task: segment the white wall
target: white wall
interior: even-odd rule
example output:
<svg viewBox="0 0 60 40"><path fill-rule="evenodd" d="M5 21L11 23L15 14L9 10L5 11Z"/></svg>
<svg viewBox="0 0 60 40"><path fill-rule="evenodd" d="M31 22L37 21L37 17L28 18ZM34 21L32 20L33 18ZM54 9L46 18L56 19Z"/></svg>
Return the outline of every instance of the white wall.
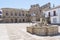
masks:
<svg viewBox="0 0 60 40"><path fill-rule="evenodd" d="M60 22L59 21L59 17L58 16L55 16L50 18L51 20L51 24L59 24ZM55 19L56 22L54 22L54 17Z"/></svg>
<svg viewBox="0 0 60 40"><path fill-rule="evenodd" d="M45 17L48 17L48 12L50 12L50 15L53 16L53 11L56 11L57 17L59 15L60 17L60 8L56 8L58 9L47 10L49 11L44 11L45 15Z"/></svg>
<svg viewBox="0 0 60 40"><path fill-rule="evenodd" d="M0 12L0 15L2 15L2 10L0 10L1 14Z"/></svg>
<svg viewBox="0 0 60 40"><path fill-rule="evenodd" d="M50 16L51 23L55 24L60 24L60 8L55 8L57 9L53 9L46 11L44 11L45 15L45 17L48 17L48 12L50 12L51 18ZM58 16L53 16L53 11L56 11L56 15ZM56 18L57 22L55 23L54 23L53 19Z"/></svg>

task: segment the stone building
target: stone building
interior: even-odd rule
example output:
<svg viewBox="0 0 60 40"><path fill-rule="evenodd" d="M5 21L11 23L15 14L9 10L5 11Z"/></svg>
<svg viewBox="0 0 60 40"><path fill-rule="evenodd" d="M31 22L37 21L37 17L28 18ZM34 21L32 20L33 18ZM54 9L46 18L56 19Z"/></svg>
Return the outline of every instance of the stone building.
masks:
<svg viewBox="0 0 60 40"><path fill-rule="evenodd" d="M51 8L50 5L50 3L48 3L42 6L39 6L39 4L31 5L31 8L29 10L29 14L31 14L31 18L30 16L31 20L32 21L40 21L40 19L43 14L42 13L47 10ZM34 19L35 20L33 20L33 19Z"/></svg>
<svg viewBox="0 0 60 40"><path fill-rule="evenodd" d="M38 6L40 5L38 4L31 5L30 9L29 10L21 9L9 8L1 8L2 12L2 19L4 20L1 20L5 23L15 23L28 22L33 22L40 21L40 18L43 12L44 11L48 9L50 9L50 3L48 3L42 6Z"/></svg>
<svg viewBox="0 0 60 40"><path fill-rule="evenodd" d="M2 8L3 12L2 10L3 16L2 14L3 18L3 22L5 22L9 23L7 22L12 23L12 22L15 23L24 22L28 22L29 21L27 15L28 17L28 11L27 11L20 9L7 8Z"/></svg>
<svg viewBox="0 0 60 40"><path fill-rule="evenodd" d="M41 10L39 5L37 4L35 5L31 5L31 9L30 7L29 12L31 15L31 21L34 21L33 18L35 18L35 21L38 21L40 20L40 16Z"/></svg>

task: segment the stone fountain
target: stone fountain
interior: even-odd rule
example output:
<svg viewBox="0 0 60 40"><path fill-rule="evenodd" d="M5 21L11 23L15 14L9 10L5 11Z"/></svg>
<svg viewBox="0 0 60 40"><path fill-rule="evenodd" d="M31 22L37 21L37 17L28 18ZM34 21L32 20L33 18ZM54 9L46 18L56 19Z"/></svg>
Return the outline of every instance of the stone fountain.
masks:
<svg viewBox="0 0 60 40"><path fill-rule="evenodd" d="M58 26L56 25L51 25L47 23L47 18L46 20L45 16L41 16L40 21L41 22L39 22L34 25L27 27L27 32L32 33L30 34L42 35L44 36L45 34L47 36L54 35L58 34Z"/></svg>

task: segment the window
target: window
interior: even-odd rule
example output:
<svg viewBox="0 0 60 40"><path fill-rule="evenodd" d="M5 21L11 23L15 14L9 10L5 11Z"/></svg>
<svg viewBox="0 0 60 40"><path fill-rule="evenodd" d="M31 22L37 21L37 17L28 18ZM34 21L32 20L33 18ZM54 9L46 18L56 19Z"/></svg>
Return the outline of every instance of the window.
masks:
<svg viewBox="0 0 60 40"><path fill-rule="evenodd" d="M13 19L11 19L11 22L13 22Z"/></svg>
<svg viewBox="0 0 60 40"><path fill-rule="evenodd" d="M15 16L17 16L17 13L15 13Z"/></svg>
<svg viewBox="0 0 60 40"><path fill-rule="evenodd" d="M56 23L57 21L57 19L55 18L53 18L53 23Z"/></svg>
<svg viewBox="0 0 60 40"><path fill-rule="evenodd" d="M15 23L17 23L17 19L15 19Z"/></svg>
<svg viewBox="0 0 60 40"><path fill-rule="evenodd" d="M1 10L0 13L1 14L2 14Z"/></svg>
<svg viewBox="0 0 60 40"><path fill-rule="evenodd" d="M21 22L21 19L19 19L19 22Z"/></svg>
<svg viewBox="0 0 60 40"><path fill-rule="evenodd" d="M24 15L24 11L23 10L21 14L22 14L23 17Z"/></svg>
<svg viewBox="0 0 60 40"><path fill-rule="evenodd" d="M50 12L48 12L48 16L50 17Z"/></svg>
<svg viewBox="0 0 60 40"><path fill-rule="evenodd" d="M0 17L1 19L1 14Z"/></svg>
<svg viewBox="0 0 60 40"><path fill-rule="evenodd" d="M8 13L5 14L8 16Z"/></svg>
<svg viewBox="0 0 60 40"><path fill-rule="evenodd" d="M19 13L19 16L21 16L21 13Z"/></svg>
<svg viewBox="0 0 60 40"><path fill-rule="evenodd" d="M24 14L21 15L24 16Z"/></svg>
<svg viewBox="0 0 60 40"><path fill-rule="evenodd" d="M53 11L53 16L56 16L56 11Z"/></svg>
<svg viewBox="0 0 60 40"><path fill-rule="evenodd" d="M23 21L24 23L24 18Z"/></svg>
<svg viewBox="0 0 60 40"><path fill-rule="evenodd" d="M26 16L29 16L27 13Z"/></svg>

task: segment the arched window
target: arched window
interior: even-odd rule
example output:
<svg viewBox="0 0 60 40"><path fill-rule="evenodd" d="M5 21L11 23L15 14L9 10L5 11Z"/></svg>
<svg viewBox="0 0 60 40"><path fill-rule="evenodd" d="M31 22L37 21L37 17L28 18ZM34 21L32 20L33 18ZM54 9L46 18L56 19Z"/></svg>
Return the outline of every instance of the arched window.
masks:
<svg viewBox="0 0 60 40"><path fill-rule="evenodd" d="M19 13L19 16L21 16L21 13Z"/></svg>
<svg viewBox="0 0 60 40"><path fill-rule="evenodd" d="M15 23L17 23L17 19L15 19Z"/></svg>
<svg viewBox="0 0 60 40"><path fill-rule="evenodd" d="M6 15L8 16L8 11L6 11Z"/></svg>
<svg viewBox="0 0 60 40"><path fill-rule="evenodd" d="M21 15L24 16L24 14Z"/></svg>
<svg viewBox="0 0 60 40"><path fill-rule="evenodd" d="M5 14L8 16L8 13Z"/></svg>
<svg viewBox="0 0 60 40"><path fill-rule="evenodd" d="M23 18L23 23L25 21Z"/></svg>
<svg viewBox="0 0 60 40"><path fill-rule="evenodd" d="M13 19L11 19L11 22L13 22Z"/></svg>
<svg viewBox="0 0 60 40"><path fill-rule="evenodd" d="M15 13L15 16L17 16L17 13Z"/></svg>
<svg viewBox="0 0 60 40"><path fill-rule="evenodd" d="M19 22L21 22L21 19L19 19Z"/></svg>

